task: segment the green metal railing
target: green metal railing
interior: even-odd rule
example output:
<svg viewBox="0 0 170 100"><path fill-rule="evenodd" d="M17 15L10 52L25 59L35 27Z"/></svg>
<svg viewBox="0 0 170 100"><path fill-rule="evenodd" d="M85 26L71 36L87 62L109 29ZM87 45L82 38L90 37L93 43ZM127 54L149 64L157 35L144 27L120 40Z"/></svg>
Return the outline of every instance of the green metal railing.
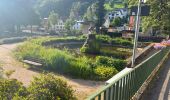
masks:
<svg viewBox="0 0 170 100"><path fill-rule="evenodd" d="M115 75L113 78L112 82L106 85L94 94L88 98L86 99L89 100L130 100L132 98L142 85L152 72L162 60L169 52L169 48L165 48L165 49L159 51L144 61L140 64L138 65L134 68L127 68L122 71L121 71L119 75Z"/></svg>

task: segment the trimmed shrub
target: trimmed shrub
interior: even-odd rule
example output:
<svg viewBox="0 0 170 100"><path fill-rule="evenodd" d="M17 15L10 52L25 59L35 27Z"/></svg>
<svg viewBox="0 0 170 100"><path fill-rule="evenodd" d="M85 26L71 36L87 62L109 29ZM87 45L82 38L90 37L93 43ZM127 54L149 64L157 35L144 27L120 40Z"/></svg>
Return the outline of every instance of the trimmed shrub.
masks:
<svg viewBox="0 0 170 100"><path fill-rule="evenodd" d="M100 66L96 68L95 71L96 76L97 74L97 79L100 80L104 80L108 79L112 77L119 72L115 69L116 68L110 67Z"/></svg>
<svg viewBox="0 0 170 100"><path fill-rule="evenodd" d="M118 38L114 38L116 39L112 39L112 44L115 45L116 44L117 45L121 45L131 47L133 46L133 43L130 41L126 39Z"/></svg>
<svg viewBox="0 0 170 100"><path fill-rule="evenodd" d="M106 35L96 35L96 39L101 42L104 43L111 43L112 38L110 36Z"/></svg>
<svg viewBox="0 0 170 100"><path fill-rule="evenodd" d="M110 58L111 57L98 56L96 59L96 63L99 65L101 65L109 67L113 67L117 69L119 71L120 71L125 68L125 67L127 63L127 62L123 60Z"/></svg>
<svg viewBox="0 0 170 100"><path fill-rule="evenodd" d="M45 75L43 74L38 77L36 77L35 76L34 81L32 81L30 86L28 88L28 92L30 93L28 97L31 100L77 100L75 96L73 94L74 91L73 90L66 82L67 81L62 80L62 79L51 74L47 74Z"/></svg>
<svg viewBox="0 0 170 100"><path fill-rule="evenodd" d="M130 53L123 52L117 51L110 51L112 52L104 51L102 49L101 54L103 56L107 56L119 59L125 59L130 56Z"/></svg>
<svg viewBox="0 0 170 100"><path fill-rule="evenodd" d="M93 79L94 71L93 71L95 66L96 65L94 65L92 60L84 56L85 57L80 57L77 59L75 59L77 60L71 63L73 63L72 66L71 66L67 69L69 73L75 76L76 77L80 77L86 79Z"/></svg>
<svg viewBox="0 0 170 100"><path fill-rule="evenodd" d="M27 95L27 91L25 87L21 85L23 84L14 79L10 80L4 79L0 79L0 99L3 100L12 100L17 97L23 98Z"/></svg>
<svg viewBox="0 0 170 100"><path fill-rule="evenodd" d="M122 37L122 33L116 32L108 32L104 34L111 36L109 37Z"/></svg>

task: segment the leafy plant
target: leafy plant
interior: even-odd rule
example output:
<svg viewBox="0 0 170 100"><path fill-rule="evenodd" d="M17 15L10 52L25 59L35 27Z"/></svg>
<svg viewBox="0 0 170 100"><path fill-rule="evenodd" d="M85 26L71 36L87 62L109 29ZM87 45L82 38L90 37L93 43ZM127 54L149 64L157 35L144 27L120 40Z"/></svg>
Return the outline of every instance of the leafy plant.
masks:
<svg viewBox="0 0 170 100"><path fill-rule="evenodd" d="M101 42L104 43L111 43L112 38L110 36L106 35L96 35L96 39Z"/></svg>
<svg viewBox="0 0 170 100"><path fill-rule="evenodd" d="M132 47L133 45L132 41L126 40L128 39L118 38L114 38L116 39L112 39L112 44L115 45L113 44L126 46Z"/></svg>
<svg viewBox="0 0 170 100"><path fill-rule="evenodd" d="M35 99L38 100L76 100L76 98L73 94L74 92L72 88L62 79L53 75L54 74L43 74L39 76L34 78L34 79L31 83L31 84L28 88L28 92L30 93L28 97L28 98L35 100Z"/></svg>
<svg viewBox="0 0 170 100"><path fill-rule="evenodd" d="M127 64L126 61L123 60L110 58L111 57L98 56L96 59L96 63L99 65L101 65L109 67L113 67L117 69L119 71L120 71L125 68L126 64Z"/></svg>
<svg viewBox="0 0 170 100"><path fill-rule="evenodd" d="M3 100L13 100L13 98L17 97L15 96L26 97L28 93L27 92L26 88L23 86L21 85L23 84L14 79L10 80L12 79L9 80L5 79L0 79L0 99Z"/></svg>
<svg viewBox="0 0 170 100"><path fill-rule="evenodd" d="M7 70L9 71L5 71L5 75L9 78L15 71L16 70Z"/></svg>
<svg viewBox="0 0 170 100"><path fill-rule="evenodd" d="M71 66L67 69L69 73L75 76L76 77L80 77L86 79L93 79L94 72L93 72L95 65L94 65L92 60L84 56L85 57L80 57L77 59L75 60L77 61L72 62L73 64L73 66Z"/></svg>
<svg viewBox="0 0 170 100"><path fill-rule="evenodd" d="M100 66L95 69L95 73L98 77L96 78L100 80L105 80L110 78L116 74L117 73L119 72L115 69L116 68L110 67Z"/></svg>

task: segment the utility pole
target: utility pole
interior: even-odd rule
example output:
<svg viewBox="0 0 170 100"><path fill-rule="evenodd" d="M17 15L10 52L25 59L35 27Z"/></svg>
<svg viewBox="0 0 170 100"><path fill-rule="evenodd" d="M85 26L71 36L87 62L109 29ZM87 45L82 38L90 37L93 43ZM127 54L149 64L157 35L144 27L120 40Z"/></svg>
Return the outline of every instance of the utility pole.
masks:
<svg viewBox="0 0 170 100"><path fill-rule="evenodd" d="M135 28L135 32L134 43L133 51L132 60L131 68L134 68L135 66L136 53L137 49L137 45L138 37L140 26L140 22L141 10L141 6L142 0L139 0L138 5L137 16Z"/></svg>

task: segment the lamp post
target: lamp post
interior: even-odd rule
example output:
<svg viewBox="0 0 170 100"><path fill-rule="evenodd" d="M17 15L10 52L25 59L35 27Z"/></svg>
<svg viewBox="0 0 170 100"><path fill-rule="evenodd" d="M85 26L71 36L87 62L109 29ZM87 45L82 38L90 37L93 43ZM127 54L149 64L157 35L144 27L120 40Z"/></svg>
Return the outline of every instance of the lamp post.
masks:
<svg viewBox="0 0 170 100"><path fill-rule="evenodd" d="M138 34L139 34L140 22L141 8L141 6L142 0L139 0L138 5L137 16L135 28L135 32L134 43L133 50L132 61L131 68L135 67L135 61L137 48Z"/></svg>

